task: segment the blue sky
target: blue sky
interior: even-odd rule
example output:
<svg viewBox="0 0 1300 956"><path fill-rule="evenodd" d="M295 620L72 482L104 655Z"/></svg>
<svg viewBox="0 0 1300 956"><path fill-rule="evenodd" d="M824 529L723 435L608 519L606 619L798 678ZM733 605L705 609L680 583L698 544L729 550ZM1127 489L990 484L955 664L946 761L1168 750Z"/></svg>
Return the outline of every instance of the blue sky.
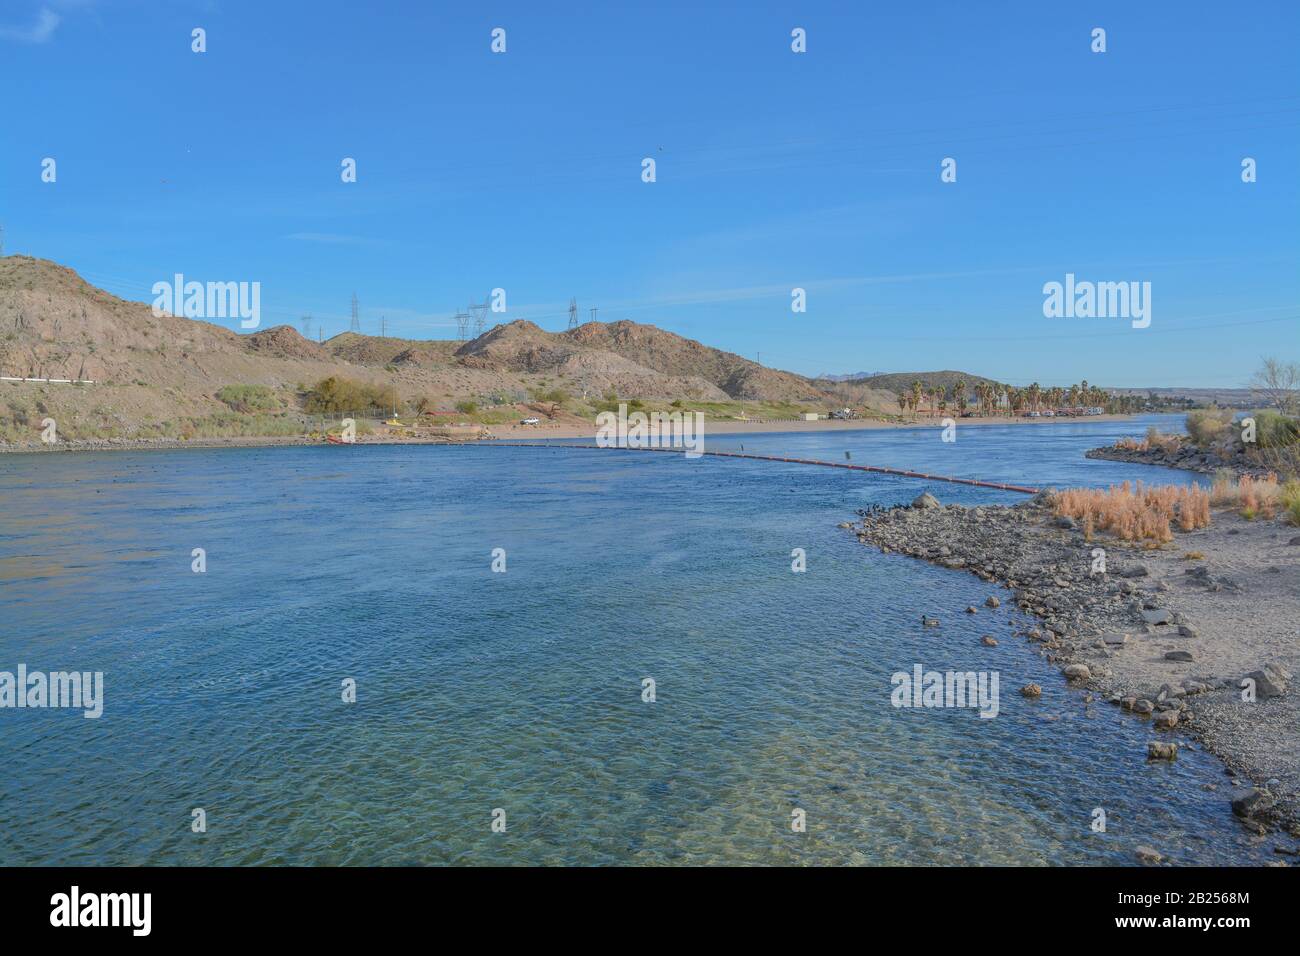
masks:
<svg viewBox="0 0 1300 956"><path fill-rule="evenodd" d="M558 4L215 0L7 0L0 9L0 73L6 92L0 135L0 213L8 251L55 259L123 297L149 301L151 284L182 271L188 279L261 282L264 327L312 314L329 335L346 329L351 292L360 298L364 330L422 338L452 337L452 313L501 286L512 317L563 330L570 296L602 318L643 321L801 373L957 368L1013 382L1242 386L1264 353L1300 360L1300 3L1257 3L748 3ZM1136 330L1124 319L1044 318L1042 285L1070 272L1085 280L1152 282L1152 325ZM342 157L358 160L358 183L340 182ZM208 53L191 53L190 30L207 29ZM807 313L791 313L791 288L807 289ZM957 159L957 183L939 181L942 158ZM57 183L40 182L42 158L57 159ZM1258 161L1258 182L1241 183L1241 159ZM790 51L792 28L807 29L807 53ZM490 52L492 28L506 29L507 53ZM1090 52L1092 28L1106 28L1107 52ZM657 183L641 182L641 159L656 158Z"/></svg>

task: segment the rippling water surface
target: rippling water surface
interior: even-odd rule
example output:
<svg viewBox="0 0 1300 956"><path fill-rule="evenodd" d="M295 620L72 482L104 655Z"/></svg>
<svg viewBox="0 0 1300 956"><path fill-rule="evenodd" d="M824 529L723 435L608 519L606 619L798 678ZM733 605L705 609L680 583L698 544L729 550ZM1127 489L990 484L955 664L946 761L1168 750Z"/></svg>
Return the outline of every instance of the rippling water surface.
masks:
<svg viewBox="0 0 1300 956"><path fill-rule="evenodd" d="M1009 631L1024 620L1008 609L960 614L993 590L973 577L872 550L835 526L869 503L899 504L928 489L947 503L1011 502L1015 494L797 465L663 455L499 447L290 448L0 456L0 670L101 670L108 688L101 720L59 710L0 710L0 864L885 863L935 864L1132 863L1135 845L1151 844L1179 863L1248 863L1262 860L1227 812L1223 768L1195 749L1171 765L1145 762L1146 725L1085 699ZM1134 422L964 428L949 446L933 430L710 437L708 447L831 458L1034 484L1102 484L1127 478L1188 481L1181 473L1083 459L1083 450L1145 427ZM905 710L890 706L891 673L925 668L1000 671L1001 714L989 721L968 710ZM1015 689L1032 680L1045 686L1041 701L1024 701ZM791 549L807 550L807 574L791 573ZM194 807L207 811L208 833L190 832ZM792 809L807 811L808 833L791 833ZM491 573L492 549L506 549L508 572ZM207 573L191 572L191 549L206 549ZM341 702L342 679L356 679L358 702ZM1107 811L1107 833L1089 830L1095 807ZM493 808L506 810L506 833L490 831ZM657 702L641 701L644 677L656 680ZM920 627L923 612L943 618L941 630ZM978 643L990 631L1003 642L991 650Z"/></svg>

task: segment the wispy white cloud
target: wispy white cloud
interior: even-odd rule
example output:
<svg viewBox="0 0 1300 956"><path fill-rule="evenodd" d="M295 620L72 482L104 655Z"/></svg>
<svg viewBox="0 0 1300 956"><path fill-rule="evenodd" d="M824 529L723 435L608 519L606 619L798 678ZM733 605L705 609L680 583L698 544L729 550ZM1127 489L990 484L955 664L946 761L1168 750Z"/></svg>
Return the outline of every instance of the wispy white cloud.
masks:
<svg viewBox="0 0 1300 956"><path fill-rule="evenodd" d="M16 27L0 25L0 38L31 44L40 44L48 42L53 36L62 20L60 15L47 7L42 7L37 14L34 23L26 27Z"/></svg>

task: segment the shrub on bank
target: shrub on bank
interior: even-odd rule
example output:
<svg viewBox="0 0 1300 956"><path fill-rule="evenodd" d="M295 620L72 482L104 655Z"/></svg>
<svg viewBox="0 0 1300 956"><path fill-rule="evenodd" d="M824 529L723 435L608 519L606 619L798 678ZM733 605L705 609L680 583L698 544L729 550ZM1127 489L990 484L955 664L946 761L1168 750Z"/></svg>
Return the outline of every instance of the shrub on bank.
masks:
<svg viewBox="0 0 1300 956"><path fill-rule="evenodd" d="M1202 448L1208 447L1219 439L1224 437L1235 416L1230 409L1207 408L1205 409L1196 409L1188 413L1186 421L1187 430L1193 441Z"/></svg>
<svg viewBox="0 0 1300 956"><path fill-rule="evenodd" d="M1291 524L1300 526L1300 480L1290 480L1283 485L1279 494L1279 501Z"/></svg>
<svg viewBox="0 0 1300 956"><path fill-rule="evenodd" d="M1257 517L1272 518L1282 500L1283 487L1278 484L1277 476L1271 474L1261 478L1246 476L1236 479L1221 474L1215 479L1210 492L1210 503L1217 506L1240 508L1241 514L1249 519Z"/></svg>
<svg viewBox="0 0 1300 956"><path fill-rule="evenodd" d="M1253 414L1256 425L1256 443L1260 448L1269 449L1285 448L1300 442L1300 420L1290 418L1272 410L1261 410Z"/></svg>
<svg viewBox="0 0 1300 956"><path fill-rule="evenodd" d="M1149 541L1164 543L1172 540L1172 526L1175 522L1182 531L1189 531L1210 525L1210 494L1198 486L1144 486L1142 482L1126 483L1106 489L1072 489L1061 492L1054 499L1053 507L1057 515L1072 518L1081 525L1087 538L1097 531L1107 532L1124 541Z"/></svg>
<svg viewBox="0 0 1300 956"><path fill-rule="evenodd" d="M270 387L259 385L226 385L217 391L216 398L227 405L235 411L246 413L274 411L280 409L280 403L274 391Z"/></svg>
<svg viewBox="0 0 1300 956"><path fill-rule="evenodd" d="M338 376L331 376L322 380L306 392L304 406L308 413L323 414L362 413L374 408L382 409L389 404L390 394L374 387Z"/></svg>

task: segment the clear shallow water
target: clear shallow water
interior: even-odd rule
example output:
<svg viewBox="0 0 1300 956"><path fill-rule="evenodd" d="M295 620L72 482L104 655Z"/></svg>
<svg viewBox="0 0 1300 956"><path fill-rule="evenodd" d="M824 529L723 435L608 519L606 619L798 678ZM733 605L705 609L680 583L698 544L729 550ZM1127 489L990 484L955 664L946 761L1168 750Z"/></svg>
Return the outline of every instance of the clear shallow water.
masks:
<svg viewBox="0 0 1300 956"><path fill-rule="evenodd" d="M104 670L107 687L104 717L87 721L76 711L0 710L0 864L879 863L1132 863L1135 845L1149 843L1180 863L1263 862L1227 811L1222 767L1195 750L1170 765L1147 765L1144 724L1084 700L1010 631L1023 619L1007 609L964 615L993 590L973 577L868 549L834 525L869 503L896 504L929 489L946 502L1011 502L1013 494L795 465L662 455L492 447L313 448L0 456L0 668ZM1082 459L1082 450L1144 428L1144 423L962 429L952 446L928 431L710 437L708 447L831 457L1012 481L1101 484L1133 477L1185 480L1179 473ZM984 721L972 711L893 709L890 674L914 666L1000 671L1001 715ZM1041 702L1023 701L1015 690L1031 680L1046 688ZM206 809L209 833L190 833L191 808ZM807 549L808 573L790 573L792 548ZM792 808L808 811L808 833L790 832ZM1093 807L1107 810L1108 833L1089 831ZM357 680L358 703L341 703L340 680ZM494 547L507 549L508 573L489 571ZM189 570L194 547L207 549L207 574ZM641 702L641 678L656 679L658 702ZM507 810L507 833L491 833L491 811ZM920 627L922 612L943 617L941 631ZM978 644L988 631L1003 640L995 650Z"/></svg>

